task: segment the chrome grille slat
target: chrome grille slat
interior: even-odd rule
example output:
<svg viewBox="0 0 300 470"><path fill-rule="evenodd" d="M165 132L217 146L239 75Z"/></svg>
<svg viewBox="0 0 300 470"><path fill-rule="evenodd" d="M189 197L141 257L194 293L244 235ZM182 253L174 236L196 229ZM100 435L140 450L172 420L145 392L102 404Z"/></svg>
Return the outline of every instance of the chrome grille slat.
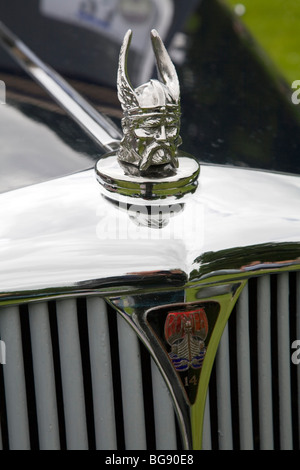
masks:
<svg viewBox="0 0 300 470"><path fill-rule="evenodd" d="M289 323L289 278L288 273L278 275L277 296L278 313L277 317L278 341L278 349L279 403L280 433L280 439L281 449L286 450L291 450L293 441L292 436L292 419L291 396L291 383L290 379L291 367L290 351L291 345Z"/></svg>
<svg viewBox="0 0 300 470"><path fill-rule="evenodd" d="M260 444L260 448L264 450L273 449L274 445L273 434L273 417L272 376L272 371L271 367L272 361L271 330L271 299L270 276L265 276L258 279L257 294L257 321L258 351L258 382L259 404L259 408Z"/></svg>
<svg viewBox="0 0 300 470"><path fill-rule="evenodd" d="M232 449L233 445L232 436L231 404L230 366L229 359L229 346L228 327L226 326L221 339L216 357L217 385L217 394L218 420L218 424L219 446L220 450L225 450Z"/></svg>
<svg viewBox="0 0 300 470"><path fill-rule="evenodd" d="M0 321L1 337L5 339L7 354L7 363L3 368L4 380L6 392L5 396L6 404L7 421L9 440L11 450L25 450L30 448L30 439L28 418L26 389L23 357L22 342L21 327L18 307L6 307L1 310ZM9 364L9 368L5 366Z"/></svg>
<svg viewBox="0 0 300 470"><path fill-rule="evenodd" d="M66 300L60 300L56 303L60 357L61 371L63 393L64 409L67 444L67 448L70 450L74 449L83 450L88 448L88 442L86 422L86 417L84 391L82 365L78 327L76 299L68 299Z"/></svg>
<svg viewBox="0 0 300 470"><path fill-rule="evenodd" d="M112 392L113 388L111 356L109 337L109 327L108 323L106 305L103 299L97 298L87 298L87 305L89 341L94 406L94 418L96 441L96 448L99 450L112 450L117 449L117 440L115 422L114 397ZM97 397L105 397L100 399Z"/></svg>
<svg viewBox="0 0 300 470"><path fill-rule="evenodd" d="M39 431L39 444L41 450L60 450L59 426L58 422L55 383L55 377L51 336L47 303L31 304L29 307L29 315L31 339L33 367L34 371L35 391L38 427Z"/></svg>
<svg viewBox="0 0 300 470"><path fill-rule="evenodd" d="M208 388L207 395L206 399L204 415L203 428L203 433L202 446L203 450L211 450L212 448L211 433L211 429L210 408L210 399L209 386Z"/></svg>
<svg viewBox="0 0 300 470"><path fill-rule="evenodd" d="M119 342L120 364L122 393L123 407L123 413L125 436L125 442L126 450L138 450L147 448L146 441L144 408L142 376L139 345L137 337L135 333L125 320L120 316L118 316L118 334Z"/></svg>
<svg viewBox="0 0 300 470"><path fill-rule="evenodd" d="M156 450L176 450L177 445L175 417L169 393L161 374L153 360L151 360L152 379L153 387L154 411L156 442Z"/></svg>
<svg viewBox="0 0 300 470"><path fill-rule="evenodd" d="M246 285L241 294L239 300L236 310L237 320L237 331L238 333L236 337L237 345L237 362L238 384L239 425L240 429L240 448L243 450L253 450L253 423L251 405L252 401L251 384L251 355L249 339L249 296L248 285Z"/></svg>

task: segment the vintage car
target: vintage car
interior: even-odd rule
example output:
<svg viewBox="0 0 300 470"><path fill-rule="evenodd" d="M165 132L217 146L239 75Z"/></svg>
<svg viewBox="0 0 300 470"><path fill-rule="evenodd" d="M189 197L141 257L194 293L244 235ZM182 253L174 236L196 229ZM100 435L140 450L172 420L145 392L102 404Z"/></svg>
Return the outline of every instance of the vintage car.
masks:
<svg viewBox="0 0 300 470"><path fill-rule="evenodd" d="M0 234L0 449L178 450L219 449L298 449L300 436L300 188L300 110L291 98L293 91L246 30L239 18L218 0L118 0L112 1L0 0L1 84L0 127L1 131ZM148 139L159 141L163 147L154 149ZM155 74L156 60L160 79L148 82Z"/></svg>

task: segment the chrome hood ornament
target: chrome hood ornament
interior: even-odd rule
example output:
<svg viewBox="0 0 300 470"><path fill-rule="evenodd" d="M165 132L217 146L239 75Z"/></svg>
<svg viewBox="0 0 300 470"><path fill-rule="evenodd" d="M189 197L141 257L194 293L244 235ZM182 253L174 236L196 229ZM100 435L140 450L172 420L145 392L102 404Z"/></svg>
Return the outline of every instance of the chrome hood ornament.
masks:
<svg viewBox="0 0 300 470"><path fill-rule="evenodd" d="M127 72L127 60L133 31L129 30L126 34L120 51L117 80L118 95L124 114L122 121L123 137L120 142L119 148L101 158L97 164L96 169L97 177L102 187L109 197L116 199L116 195L121 195L129 197L139 197L146 200L161 199L172 197L177 199L188 193L195 191L199 172L199 164L194 158L178 149L182 142L180 135L180 88L176 70L156 29L151 31L151 39L159 76L159 80L153 79L135 89L132 85Z"/></svg>
<svg viewBox="0 0 300 470"><path fill-rule="evenodd" d="M141 174L151 173L151 167L158 165L169 165L169 171L178 167L177 149L181 143L181 139L179 135L180 123L180 89L176 70L156 29L151 31L151 37L158 70L161 81L151 80L135 89L131 85L127 72L127 58L132 35L130 29L125 36L120 53L117 84L118 88L118 95L124 114L122 125L124 134L118 153L118 158L121 163L126 163L136 166Z"/></svg>

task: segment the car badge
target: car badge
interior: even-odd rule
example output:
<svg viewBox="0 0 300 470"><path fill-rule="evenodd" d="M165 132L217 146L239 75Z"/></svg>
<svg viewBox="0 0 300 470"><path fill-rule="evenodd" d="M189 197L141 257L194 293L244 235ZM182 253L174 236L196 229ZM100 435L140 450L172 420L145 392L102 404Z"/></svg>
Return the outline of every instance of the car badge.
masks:
<svg viewBox="0 0 300 470"><path fill-rule="evenodd" d="M149 331L153 332L159 340L160 347L163 349L183 388L186 402L191 405L194 404L197 397L199 387L199 383L206 357L212 333L220 312L220 306L218 302L210 301L191 302L177 303L164 305L150 309L146 313L145 317Z"/></svg>
<svg viewBox="0 0 300 470"><path fill-rule="evenodd" d="M200 308L189 311L173 311L168 314L165 324L165 339L171 347L171 351L169 356L174 366L177 371L185 371L190 368L195 369L200 369L202 366L206 351L205 342L208 332L208 320L204 308Z"/></svg>
<svg viewBox="0 0 300 470"><path fill-rule="evenodd" d="M159 76L159 80L153 79L137 88L133 88L127 72L127 60L132 34L130 29L126 34L120 51L117 80L118 97L123 111L122 127L123 131L123 136L118 148L103 156L96 165L96 174L105 195L113 199L117 199L121 196L140 198L144 200L161 200L172 197L178 199L196 190L198 177L200 169L198 162L190 155L179 150L182 140L180 136L180 91L179 82L176 70L160 37L156 30L151 30L151 39Z"/></svg>

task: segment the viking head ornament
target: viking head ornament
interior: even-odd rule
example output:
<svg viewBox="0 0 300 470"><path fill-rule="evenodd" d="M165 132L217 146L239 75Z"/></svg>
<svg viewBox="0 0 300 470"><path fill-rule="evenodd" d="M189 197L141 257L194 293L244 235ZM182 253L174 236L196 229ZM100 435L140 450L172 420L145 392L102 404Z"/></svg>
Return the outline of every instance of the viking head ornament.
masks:
<svg viewBox="0 0 300 470"><path fill-rule="evenodd" d="M124 114L122 124L124 136L121 142L118 156L119 162L138 169L141 174L149 173L159 165L175 169L178 165L176 154L181 141L179 134L180 122L180 94L179 83L175 68L158 33L153 29L151 33L152 44L156 60L159 77L159 81L154 79L134 89L127 74L127 58L132 35L130 29L125 36L120 53L118 72L118 95Z"/></svg>

